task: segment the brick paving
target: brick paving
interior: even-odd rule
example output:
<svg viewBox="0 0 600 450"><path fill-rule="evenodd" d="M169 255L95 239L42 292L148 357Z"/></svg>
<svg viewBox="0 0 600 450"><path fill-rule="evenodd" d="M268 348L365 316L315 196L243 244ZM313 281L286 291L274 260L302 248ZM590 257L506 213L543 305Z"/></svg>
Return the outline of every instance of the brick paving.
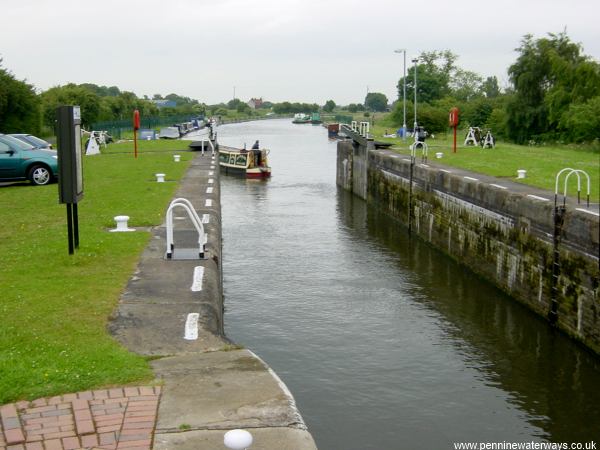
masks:
<svg viewBox="0 0 600 450"><path fill-rule="evenodd" d="M0 406L0 450L69 450L82 449L151 450L161 388L150 386L141 386L88 391L66 395L8 404Z"/></svg>

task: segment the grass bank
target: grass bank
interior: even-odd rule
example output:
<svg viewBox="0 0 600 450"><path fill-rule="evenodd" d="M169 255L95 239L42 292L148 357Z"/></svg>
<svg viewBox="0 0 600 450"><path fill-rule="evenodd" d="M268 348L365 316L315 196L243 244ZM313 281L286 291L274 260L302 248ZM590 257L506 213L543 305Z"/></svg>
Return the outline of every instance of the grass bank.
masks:
<svg viewBox="0 0 600 450"><path fill-rule="evenodd" d="M590 177L590 202L600 202L600 152L596 149L585 146L550 145L540 146L524 146L498 141L494 149L483 149L479 147L463 147L465 131L461 130L457 134L457 153L452 153L452 134L436 134L435 139L428 139L429 159L434 161L436 152L443 152L443 158L435 161L450 166L457 167L542 188L555 192L555 176L562 168L569 167L586 171ZM392 150L404 154L410 154L409 145L414 141L410 137L404 142L399 138L382 138L386 131L395 132L394 128L376 124L370 131L376 140L394 143ZM576 198L577 188L577 179L572 175L569 179L568 195ZM527 170L527 177L523 179L516 179L518 169ZM587 192L587 184L582 178L582 200Z"/></svg>
<svg viewBox="0 0 600 450"><path fill-rule="evenodd" d="M21 399L30 399L105 386L152 380L152 373L145 358L125 351L106 331L107 323L149 237L150 232L111 233L106 230L114 227L113 217L122 214L130 216L129 226L146 227L160 224L165 210L177 187L175 182L156 183L154 173L166 172L168 182L180 180L192 157L193 153L181 152L182 162L174 164L171 150L187 148L187 143L174 141L159 141L141 144L139 158L133 159L133 143L112 144L103 154L84 157L84 197L79 206L80 247L73 256L68 255L65 205L58 204L57 184L35 187L23 182L0 188L0 197L3 225L0 229L0 290L2 297L0 304L0 404Z"/></svg>

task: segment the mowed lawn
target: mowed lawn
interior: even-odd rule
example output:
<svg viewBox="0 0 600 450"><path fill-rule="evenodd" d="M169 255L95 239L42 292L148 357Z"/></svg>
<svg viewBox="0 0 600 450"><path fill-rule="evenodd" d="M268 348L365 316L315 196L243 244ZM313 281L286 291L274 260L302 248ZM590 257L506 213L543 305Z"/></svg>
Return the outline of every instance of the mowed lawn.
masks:
<svg viewBox="0 0 600 450"><path fill-rule="evenodd" d="M125 233L111 233L107 230L115 227L113 217L122 214L130 216L129 226L146 227L160 224L166 209L178 186L176 182L156 183L154 173L166 173L167 181L179 181L194 154L180 150L182 162L174 163L171 149L186 149L186 142L161 141L141 144L139 158L133 159L131 143L111 144L109 153L84 157L84 197L79 204L80 247L73 256L68 254L66 221L66 206L58 203L58 184L36 187L26 182L0 187L0 208L2 220L0 237L0 404L22 399L30 399L106 386L148 381L153 378L148 362L143 357L130 353L111 338L107 331L107 324L150 236L148 231Z"/></svg>
<svg viewBox="0 0 600 450"><path fill-rule="evenodd" d="M568 167L586 171L590 178L590 201L597 203L600 199L600 152L589 147L579 146L523 146L499 141L495 148L463 147L465 132L457 133L457 153L452 152L452 136L444 134L426 140L429 148L428 156L429 160L450 166L457 167L542 188L554 192L556 174L562 169ZM414 140L409 137L404 144L400 138L386 139L382 137L386 127L377 126L373 131L374 139L394 143L393 150L403 154L410 154L408 147ZM568 184L567 195L577 197L577 175L570 175ZM581 185L581 194L584 201L587 191L587 181L582 174ZM525 179L516 179L519 168L527 171ZM560 184L559 195L564 192L564 173ZM435 159L435 152L443 152L443 159ZM417 161L421 156L421 151L417 150Z"/></svg>

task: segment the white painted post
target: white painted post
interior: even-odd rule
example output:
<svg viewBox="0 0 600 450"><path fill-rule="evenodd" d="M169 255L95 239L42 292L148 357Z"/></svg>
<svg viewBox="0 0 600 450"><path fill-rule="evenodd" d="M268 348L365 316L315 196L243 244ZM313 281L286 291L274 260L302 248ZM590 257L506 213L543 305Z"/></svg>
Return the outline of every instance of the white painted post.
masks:
<svg viewBox="0 0 600 450"><path fill-rule="evenodd" d="M155 174L155 175L157 179L157 182L161 183L165 182L165 174L163 173L159 173Z"/></svg>
<svg viewBox="0 0 600 450"><path fill-rule="evenodd" d="M114 229L109 230L112 232L126 232L135 231L135 229L128 228L128 224L129 216L121 215L114 217L117 227Z"/></svg>
<svg viewBox="0 0 600 450"><path fill-rule="evenodd" d="M177 154L174 154L173 156L174 162L180 162L180 158L181 156Z"/></svg>
<svg viewBox="0 0 600 450"><path fill-rule="evenodd" d="M518 179L522 179L526 178L526 173L527 171L522 169L518 169L520 170L517 170L517 177Z"/></svg>

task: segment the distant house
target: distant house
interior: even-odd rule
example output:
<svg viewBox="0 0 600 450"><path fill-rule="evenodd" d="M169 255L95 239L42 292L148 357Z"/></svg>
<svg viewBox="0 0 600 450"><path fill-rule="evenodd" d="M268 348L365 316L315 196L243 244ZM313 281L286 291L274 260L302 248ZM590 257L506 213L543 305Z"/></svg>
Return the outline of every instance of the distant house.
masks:
<svg viewBox="0 0 600 450"><path fill-rule="evenodd" d="M253 109L257 109L261 107L263 103L263 102L262 98L257 99L255 98L251 98L247 103L249 107Z"/></svg>
<svg viewBox="0 0 600 450"><path fill-rule="evenodd" d="M161 108L169 107L173 108L177 106L177 102L173 100L163 99L159 100L153 100L154 104L160 109Z"/></svg>

